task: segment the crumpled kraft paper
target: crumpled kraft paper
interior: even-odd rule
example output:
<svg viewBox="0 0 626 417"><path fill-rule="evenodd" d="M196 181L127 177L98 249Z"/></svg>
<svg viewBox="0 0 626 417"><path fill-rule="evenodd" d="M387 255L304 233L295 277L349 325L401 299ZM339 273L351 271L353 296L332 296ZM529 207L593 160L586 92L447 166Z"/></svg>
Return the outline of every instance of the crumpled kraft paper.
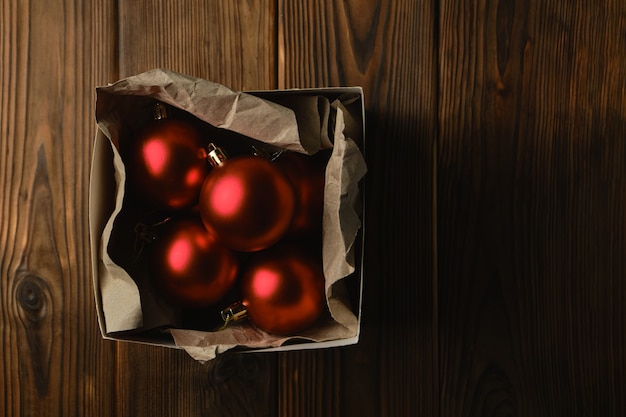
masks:
<svg viewBox="0 0 626 417"><path fill-rule="evenodd" d="M344 107L340 99L330 103L326 97L305 95L282 100L281 104L249 94L233 91L219 84L161 69L156 69L97 89L96 120L99 128L109 139L112 145L115 188L115 206L104 229L101 240L99 284L107 333L111 333L174 326L177 320L176 312L161 303L151 290L144 270L130 272L116 263L110 253L110 241L124 223L124 196L125 168L118 151L120 140L129 140L123 132L138 129L138 113L144 111L155 99L185 111L213 126L241 134L274 147L310 154L332 146L333 150L327 167L323 225L323 257L327 300L331 317L308 330L292 337L314 341L324 341L353 337L358 331L358 319L342 297L341 280L355 271L353 245L360 226L358 183L366 172L365 161L356 143L344 135ZM247 322L233 324L221 331L209 332L173 328L169 330L176 344L199 361L211 360L217 354L236 346L244 346L252 348L278 346L290 339L266 334ZM334 132L328 133L334 119Z"/></svg>

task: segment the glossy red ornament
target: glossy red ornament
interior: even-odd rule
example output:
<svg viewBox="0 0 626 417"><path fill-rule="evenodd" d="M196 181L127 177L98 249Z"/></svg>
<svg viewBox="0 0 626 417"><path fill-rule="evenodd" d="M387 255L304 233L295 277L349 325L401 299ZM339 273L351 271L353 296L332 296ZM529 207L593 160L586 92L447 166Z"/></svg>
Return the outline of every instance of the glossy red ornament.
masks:
<svg viewBox="0 0 626 417"><path fill-rule="evenodd" d="M184 208L195 204L198 198L199 192L208 169L205 150L197 132L191 125L181 120L166 117L163 112L164 107L155 107L155 120L146 127L135 137L129 140L124 156L130 190L137 198L153 208L175 210Z"/></svg>
<svg viewBox="0 0 626 417"><path fill-rule="evenodd" d="M321 238L324 203L325 171L328 158L327 152L321 152L313 156L309 156L293 152L286 152L279 156L275 162L285 173L294 186L297 198L296 210L291 224L287 232L288 236L292 238L315 237Z"/></svg>
<svg viewBox="0 0 626 417"><path fill-rule="evenodd" d="M149 261L151 276L156 286L160 290L161 294L173 304L183 307L196 308L205 307L217 303L232 287L236 280L238 269L238 264L234 253L222 245L210 234L206 230L197 215L170 220L156 229L157 238L150 249L151 256Z"/></svg>
<svg viewBox="0 0 626 417"><path fill-rule="evenodd" d="M254 156L237 156L229 159L221 157L205 180L200 193L199 206L202 219L207 229L229 248L239 251L252 252L267 248L280 240L291 223L296 203L293 187L284 174L271 162L265 158ZM215 152L209 152L211 156Z"/></svg>
<svg viewBox="0 0 626 417"><path fill-rule="evenodd" d="M325 303L324 288L324 277L321 265L303 252L293 247L278 245L266 251L257 253L243 274L241 284L243 298L242 302L246 309L248 318L259 328L269 333L281 335L293 335L308 328L316 322L324 310Z"/></svg>

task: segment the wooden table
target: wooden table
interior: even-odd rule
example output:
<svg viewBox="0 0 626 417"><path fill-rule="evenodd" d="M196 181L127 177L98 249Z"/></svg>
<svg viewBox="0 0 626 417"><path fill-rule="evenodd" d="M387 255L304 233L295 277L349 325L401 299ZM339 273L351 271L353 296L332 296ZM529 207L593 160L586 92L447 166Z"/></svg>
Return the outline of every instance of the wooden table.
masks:
<svg viewBox="0 0 626 417"><path fill-rule="evenodd" d="M626 414L626 1L620 0L382 1L360 0L170 0L23 1L3 0L0 10L0 336L0 415L9 416L617 416ZM182 351L102 340L97 327L91 280L88 222L88 183L94 135L94 87L156 67L164 67L241 89L363 85L367 110L366 258L362 338L357 346L316 351L244 355L226 353L203 367Z"/></svg>

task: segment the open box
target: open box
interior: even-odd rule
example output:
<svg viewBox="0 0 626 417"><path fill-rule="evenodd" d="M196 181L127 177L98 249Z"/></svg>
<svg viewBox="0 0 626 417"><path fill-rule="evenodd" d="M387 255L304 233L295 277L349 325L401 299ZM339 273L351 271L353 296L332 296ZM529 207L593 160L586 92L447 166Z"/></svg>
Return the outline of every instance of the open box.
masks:
<svg viewBox="0 0 626 417"><path fill-rule="evenodd" d="M122 80L97 90L96 118L98 123L91 171L89 204L93 283L100 330L104 338L185 349L196 360L205 361L228 349L247 351L275 351L322 348L354 344L358 342L360 328L362 291L363 209L360 188L366 169L362 154L364 135L364 104L361 87L346 87L260 91L240 93L210 82L159 69ZM141 263L130 265L124 255L134 251L133 225L139 218L125 206L125 167L118 147L145 118L150 105L155 99L162 102L230 141L251 140L270 147L311 154L327 148L330 156L326 172L323 251L328 316L306 331L289 337L269 335L244 321L216 332L214 323L197 326L199 311L184 312L163 303L150 286L150 279Z"/></svg>

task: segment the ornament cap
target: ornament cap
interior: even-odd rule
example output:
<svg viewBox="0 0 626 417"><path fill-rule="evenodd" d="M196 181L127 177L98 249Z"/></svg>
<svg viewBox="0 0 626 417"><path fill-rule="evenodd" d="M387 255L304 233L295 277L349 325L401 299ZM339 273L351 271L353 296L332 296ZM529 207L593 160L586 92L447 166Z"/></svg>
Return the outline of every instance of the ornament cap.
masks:
<svg viewBox="0 0 626 417"><path fill-rule="evenodd" d="M167 110L165 105L164 104L160 102L156 102L153 107L153 114L154 120L159 120L166 119L168 116Z"/></svg>
<svg viewBox="0 0 626 417"><path fill-rule="evenodd" d="M229 323L238 321L244 319L248 318L247 310L246 306L240 301L239 301L232 304L220 312L222 320L225 321L221 329L225 328Z"/></svg>
<svg viewBox="0 0 626 417"><path fill-rule="evenodd" d="M207 158L212 167L216 167L220 165L225 162L228 158L225 152L214 144L210 143L207 147Z"/></svg>

